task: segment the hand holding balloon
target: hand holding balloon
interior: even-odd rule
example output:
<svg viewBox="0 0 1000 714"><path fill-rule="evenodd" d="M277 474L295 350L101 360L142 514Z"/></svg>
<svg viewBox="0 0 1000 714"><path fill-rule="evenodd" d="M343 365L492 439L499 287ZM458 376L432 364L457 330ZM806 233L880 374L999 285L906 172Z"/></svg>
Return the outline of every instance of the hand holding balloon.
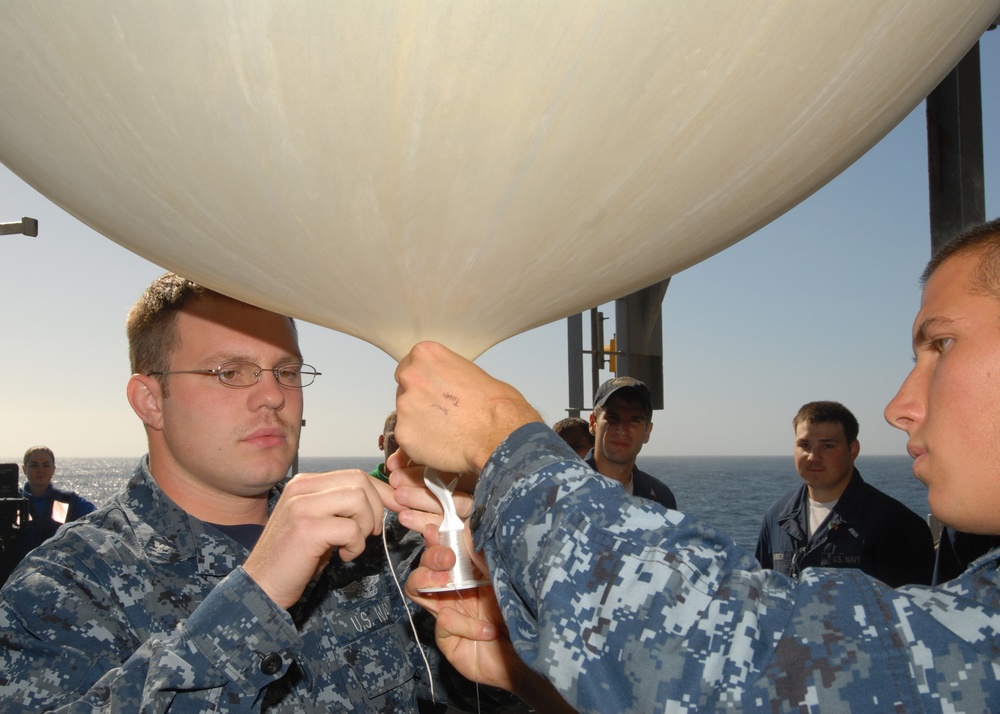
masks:
<svg viewBox="0 0 1000 714"><path fill-rule="evenodd" d="M400 446L414 460L443 472L460 473L479 473L497 446L512 432L526 423L542 421L540 416L515 388L492 377L470 361L435 342L420 342L400 361L395 373L397 384L397 422L395 434Z"/></svg>

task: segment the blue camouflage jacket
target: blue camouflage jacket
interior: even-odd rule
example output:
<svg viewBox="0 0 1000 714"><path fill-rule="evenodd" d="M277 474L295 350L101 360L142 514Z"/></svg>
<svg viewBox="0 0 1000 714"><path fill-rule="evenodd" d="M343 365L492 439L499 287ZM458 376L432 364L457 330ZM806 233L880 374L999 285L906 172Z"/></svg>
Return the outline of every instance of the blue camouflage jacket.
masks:
<svg viewBox="0 0 1000 714"><path fill-rule="evenodd" d="M185 513L165 496L150 476L144 458L123 493L90 516L69 525L24 560L0 594L0 710L5 712L41 710L139 712L211 712L417 711L416 696L428 696L425 671L399 594L388 572L382 538L372 538L363 556L348 564L333 560L290 612L277 607L240 567L249 551L218 530ZM401 583L419 551L420 539L393 534L391 548ZM427 648L435 672L440 661L433 648ZM445 700L440 683L435 694Z"/></svg>
<svg viewBox="0 0 1000 714"><path fill-rule="evenodd" d="M477 549L485 549L498 599L517 651L531 667L554 683L568 702L582 712L700 712L724 710L750 712L1000 712L1000 556L993 550L944 587L908 586L894 590L855 569L807 569L799 582L759 567L754 557L711 526L647 500L630 497L616 484L596 476L559 437L542 424L529 424L514 432L493 454L477 485L472 526Z"/></svg>

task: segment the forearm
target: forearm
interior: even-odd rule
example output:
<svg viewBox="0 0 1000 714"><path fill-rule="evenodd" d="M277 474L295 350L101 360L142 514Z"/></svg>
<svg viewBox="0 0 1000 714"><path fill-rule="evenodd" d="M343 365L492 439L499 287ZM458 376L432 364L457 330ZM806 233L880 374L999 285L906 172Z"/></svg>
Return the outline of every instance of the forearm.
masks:
<svg viewBox="0 0 1000 714"><path fill-rule="evenodd" d="M629 710L635 702L660 703L691 701L710 702L715 697L738 696L742 673L754 670L763 655L737 634L744 628L766 626L762 619L780 619L788 603L781 600L781 587L770 593L751 555L704 525L650 502L628 497L621 488L598 476L561 447L545 430L530 426L516 432L491 459L476 490L476 509L480 519L474 536L478 547L484 547L503 615L518 654L537 672L553 683L569 704L581 711L606 712ZM702 672L684 672L698 662L699 652L719 662L718 685L708 682ZM705 626L703 617L717 609L724 627Z"/></svg>

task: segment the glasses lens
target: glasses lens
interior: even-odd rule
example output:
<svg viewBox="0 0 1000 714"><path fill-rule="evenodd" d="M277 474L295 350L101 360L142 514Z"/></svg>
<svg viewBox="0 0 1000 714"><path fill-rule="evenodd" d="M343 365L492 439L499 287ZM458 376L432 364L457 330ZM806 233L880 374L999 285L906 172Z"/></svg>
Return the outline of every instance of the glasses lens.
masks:
<svg viewBox="0 0 1000 714"><path fill-rule="evenodd" d="M224 364L218 368L218 376L220 380L227 385L237 387L245 387L250 386L258 381L260 369L257 365L248 363L236 362Z"/></svg>
<svg viewBox="0 0 1000 714"><path fill-rule="evenodd" d="M310 365L306 364L302 364L297 366L296 384L294 385L300 388L311 385L314 381L316 376L320 374Z"/></svg>
<svg viewBox="0 0 1000 714"><path fill-rule="evenodd" d="M257 364L241 362L233 362L224 364L218 368L217 375L223 384L234 387L249 387L259 382L262 371L271 371L279 384L286 387L299 389L312 384L318 373L311 366L300 363L295 363L284 365L268 370L264 370Z"/></svg>
<svg viewBox="0 0 1000 714"><path fill-rule="evenodd" d="M274 372L277 380L281 385L294 388L301 388L303 386L303 375L302 371L303 365L299 364L290 364L275 368Z"/></svg>

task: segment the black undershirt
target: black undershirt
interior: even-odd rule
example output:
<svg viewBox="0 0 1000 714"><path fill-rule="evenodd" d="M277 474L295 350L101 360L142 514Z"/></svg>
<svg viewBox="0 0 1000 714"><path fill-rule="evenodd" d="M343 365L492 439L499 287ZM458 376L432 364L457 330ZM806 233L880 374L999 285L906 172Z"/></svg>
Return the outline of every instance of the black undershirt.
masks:
<svg viewBox="0 0 1000 714"><path fill-rule="evenodd" d="M248 550L252 550L255 546L265 526L257 524L223 525L208 523L208 525L233 539L243 546Z"/></svg>

